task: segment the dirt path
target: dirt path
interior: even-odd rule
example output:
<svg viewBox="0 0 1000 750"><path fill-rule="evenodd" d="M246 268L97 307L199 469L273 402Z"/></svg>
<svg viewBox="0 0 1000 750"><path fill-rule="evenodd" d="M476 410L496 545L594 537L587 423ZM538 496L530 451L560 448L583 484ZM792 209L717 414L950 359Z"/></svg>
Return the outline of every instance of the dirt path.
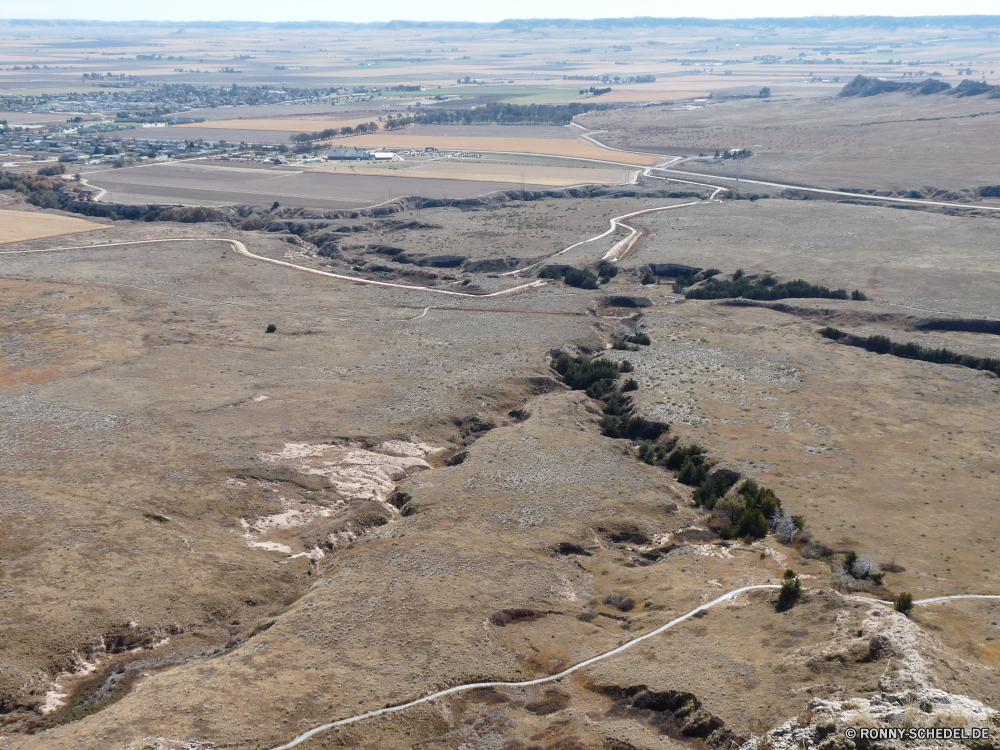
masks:
<svg viewBox="0 0 1000 750"><path fill-rule="evenodd" d="M687 613L643 635L637 637L616 648L590 658L554 675L525 681L495 681L464 684L433 693L418 699L397 705L371 711L318 726L271 750L289 750L316 735L335 727L351 724L367 719L401 711L411 707L453 694L479 688L502 687L526 687L558 681L590 665L615 656L648 639L652 638L705 611L748 591L781 589L781 585L771 584L746 586L729 592L693 609ZM914 601L914 606L961 599L1000 599L1000 595L975 595L970 594L938 597ZM870 601L889 605L893 602L871 599Z"/></svg>
<svg viewBox="0 0 1000 750"><path fill-rule="evenodd" d="M545 286L549 282L540 279L503 290L485 294L475 294L388 282L364 279L315 269L251 253L241 241L222 237L202 237L198 238L171 238L116 242L92 245L13 251L0 251L0 254L22 254L92 249L100 249L110 247L169 242L212 242L216 241L228 243L235 252L243 256L304 272L347 281L363 284L468 298L489 298L502 296L529 289Z"/></svg>

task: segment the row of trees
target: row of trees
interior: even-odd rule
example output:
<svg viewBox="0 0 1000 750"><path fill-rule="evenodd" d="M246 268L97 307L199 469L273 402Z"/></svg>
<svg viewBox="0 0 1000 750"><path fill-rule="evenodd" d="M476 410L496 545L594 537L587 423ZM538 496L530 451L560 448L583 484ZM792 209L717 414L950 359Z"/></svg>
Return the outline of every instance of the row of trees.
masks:
<svg viewBox="0 0 1000 750"><path fill-rule="evenodd" d="M304 133L298 133L291 136L290 139L297 144L305 144L345 136L356 135L360 135L377 132L379 128L378 124L373 121L368 123L361 123L355 126L346 126L339 128L330 128L319 131Z"/></svg>

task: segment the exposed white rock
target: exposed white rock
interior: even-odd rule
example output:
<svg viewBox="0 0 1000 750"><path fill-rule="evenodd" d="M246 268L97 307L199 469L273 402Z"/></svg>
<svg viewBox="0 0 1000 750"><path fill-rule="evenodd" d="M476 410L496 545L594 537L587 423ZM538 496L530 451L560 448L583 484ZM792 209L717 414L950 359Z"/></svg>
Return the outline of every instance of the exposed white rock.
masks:
<svg viewBox="0 0 1000 750"><path fill-rule="evenodd" d="M831 700L816 698L809 702L803 714L760 736L750 739L740 750L849 750L861 746L877 750L888 750L896 748L968 748L968 744L948 739L861 739L856 742L845 735L845 730L881 728L963 727L967 729L990 727L994 737L1000 729L1000 713L971 698L931 688L919 690L878 694L869 699ZM989 741L980 741L979 746L990 747Z"/></svg>

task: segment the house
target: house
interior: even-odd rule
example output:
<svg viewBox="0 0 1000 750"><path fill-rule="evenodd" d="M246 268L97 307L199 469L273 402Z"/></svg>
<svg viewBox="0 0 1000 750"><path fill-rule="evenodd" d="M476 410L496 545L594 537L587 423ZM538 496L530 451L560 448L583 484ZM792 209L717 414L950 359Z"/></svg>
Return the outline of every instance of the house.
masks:
<svg viewBox="0 0 1000 750"><path fill-rule="evenodd" d="M375 161L392 161L396 155L391 152L375 152L371 154Z"/></svg>
<svg viewBox="0 0 1000 750"><path fill-rule="evenodd" d="M355 148L337 148L329 151L327 158L329 160L344 161L373 160L372 156L369 152Z"/></svg>

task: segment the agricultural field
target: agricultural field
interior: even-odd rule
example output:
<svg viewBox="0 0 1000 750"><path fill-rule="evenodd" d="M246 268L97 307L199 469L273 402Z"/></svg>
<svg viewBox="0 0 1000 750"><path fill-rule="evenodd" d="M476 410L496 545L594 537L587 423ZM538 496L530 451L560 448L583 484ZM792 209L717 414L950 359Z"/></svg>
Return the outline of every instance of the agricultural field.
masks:
<svg viewBox="0 0 1000 750"><path fill-rule="evenodd" d="M636 171L630 171L627 178L620 170L614 169L589 168L581 163L581 167L527 166L491 162L449 159L441 160L401 161L375 166L330 163L310 170L322 173L404 177L422 179L469 180L476 182L496 182L510 184L520 183L523 177L524 184L536 186L566 187L585 184L618 184L635 179Z"/></svg>
<svg viewBox="0 0 1000 750"><path fill-rule="evenodd" d="M50 238L108 229L106 225L70 216L39 212L16 211L0 209L0 244L15 243L44 238Z"/></svg>
<svg viewBox="0 0 1000 750"><path fill-rule="evenodd" d="M270 205L275 201L291 206L322 209L351 208L381 203L392 198L415 194L413 181L404 177L330 174L298 168L263 168L246 165L228 165L197 161L100 171L86 174L89 184L109 191L104 201L131 204L161 203L165 204L217 206L241 204ZM494 182L444 178L419 185L419 194L430 198L472 198L495 190L515 187L514 180L505 185Z"/></svg>
<svg viewBox="0 0 1000 750"><path fill-rule="evenodd" d="M975 19L893 19L856 28L842 18L770 22L624 20L463 24L87 26L0 23L0 81L21 163L0 175L0 683L0 750L326 750L899 750L901 743L847 738L853 727L1000 727L1000 569L996 564L997 407L1000 402L1000 187L996 171L1000 26ZM307 143L292 134L445 110L452 120ZM161 96L211 104L173 111L205 121L167 125L151 114ZM390 161L319 161L335 147L393 150ZM935 750L990 750L991 742L941 741ZM86 109L111 94L140 108ZM608 104L594 111L558 109L572 101ZM972 82L948 94L935 80Z"/></svg>

